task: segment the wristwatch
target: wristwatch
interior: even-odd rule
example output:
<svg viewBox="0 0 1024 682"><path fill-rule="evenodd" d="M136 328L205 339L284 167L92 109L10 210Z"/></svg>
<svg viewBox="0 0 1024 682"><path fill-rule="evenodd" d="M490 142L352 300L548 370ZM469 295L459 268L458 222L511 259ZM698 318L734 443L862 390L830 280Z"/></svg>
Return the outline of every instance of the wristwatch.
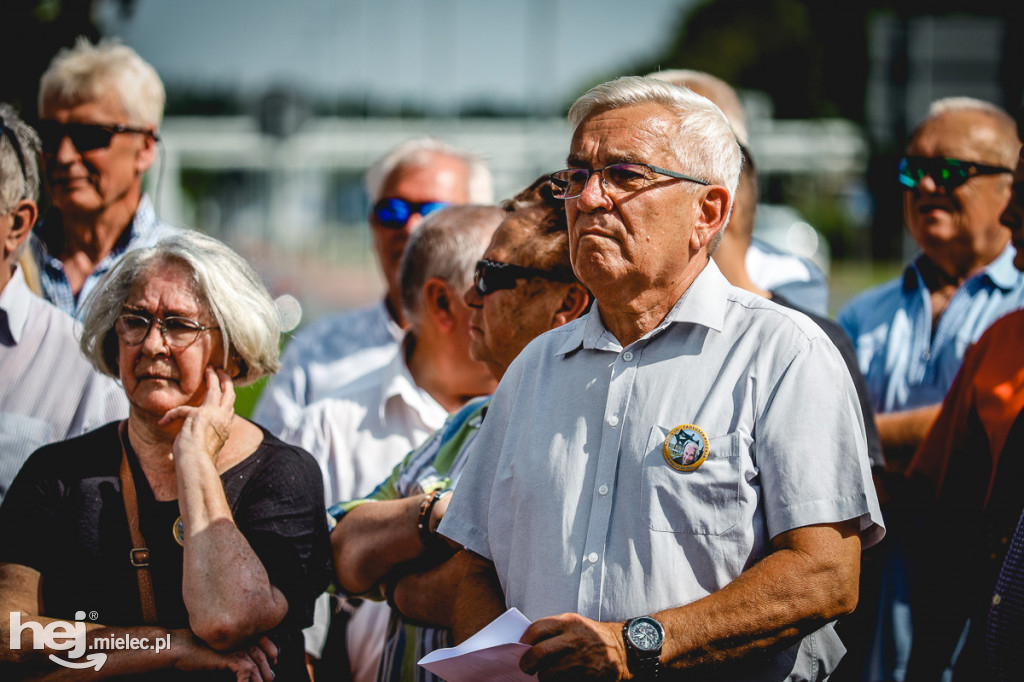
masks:
<svg viewBox="0 0 1024 682"><path fill-rule="evenodd" d="M623 628L623 637L627 654L627 664L635 679L642 680L651 680L656 679L660 670L660 664L659 660L665 636L664 630L661 624L653 618L648 616L641 616L626 621Z"/></svg>

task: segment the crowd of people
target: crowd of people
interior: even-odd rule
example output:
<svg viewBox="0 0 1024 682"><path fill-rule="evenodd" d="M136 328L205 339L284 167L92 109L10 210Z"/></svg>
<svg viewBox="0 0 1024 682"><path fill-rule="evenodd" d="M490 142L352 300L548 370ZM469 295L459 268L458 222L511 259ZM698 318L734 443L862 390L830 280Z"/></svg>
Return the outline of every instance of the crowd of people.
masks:
<svg viewBox="0 0 1024 682"><path fill-rule="evenodd" d="M324 317L283 340L280 313L256 270L228 246L195 230L161 223L142 186L159 144L165 93L157 72L126 45L82 40L56 55L41 79L37 126L30 128L10 105L0 104L0 671L2 679L197 679L428 682L439 679L417 663L424 655L466 640L514 606L529 620L518 672L545 680L1015 680L1024 677L1024 503L1014 476L1024 473L1024 358L1012 345L1024 326L1024 153L1014 117L996 105L967 97L938 99L912 133L892 179L903 187L905 226L920 250L898 278L858 295L830 320L826 279L811 263L758 243L753 228L760 184L741 103L731 85L707 73L680 70L617 78L584 92L570 108L565 163L498 204L484 159L434 138L408 140L368 168L369 227L385 290L380 303ZM270 377L250 420L235 413L235 388Z"/></svg>

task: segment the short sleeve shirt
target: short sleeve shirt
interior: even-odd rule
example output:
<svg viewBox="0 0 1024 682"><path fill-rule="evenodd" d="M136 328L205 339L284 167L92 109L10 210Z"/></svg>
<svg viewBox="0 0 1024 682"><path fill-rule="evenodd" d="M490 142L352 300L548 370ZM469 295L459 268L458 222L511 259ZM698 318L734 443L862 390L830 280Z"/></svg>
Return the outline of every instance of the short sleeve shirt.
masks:
<svg viewBox="0 0 1024 682"><path fill-rule="evenodd" d="M657 328L624 349L603 324L598 310L537 338L514 361L499 385L439 531L494 562L507 602L532 619L570 611L601 621L617 621L692 602L724 587L768 553L772 537L797 527L857 519L865 546L875 543L884 532L872 483L861 414L850 376L834 345L806 316L730 286L712 261ZM807 675L834 666L844 649L829 626L804 639L796 656L782 654L769 665L781 672L799 668ZM702 432L707 459L687 472L672 466L664 444L678 426Z"/></svg>

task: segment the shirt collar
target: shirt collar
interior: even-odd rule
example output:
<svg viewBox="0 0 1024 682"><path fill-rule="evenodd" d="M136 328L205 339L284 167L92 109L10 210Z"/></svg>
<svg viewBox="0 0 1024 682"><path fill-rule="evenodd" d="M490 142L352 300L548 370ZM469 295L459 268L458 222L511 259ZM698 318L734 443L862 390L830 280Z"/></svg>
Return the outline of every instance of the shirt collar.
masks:
<svg viewBox="0 0 1024 682"><path fill-rule="evenodd" d="M20 342L27 321L32 293L25 282L21 267L16 266L12 276L0 294L0 310L3 314L0 318L0 322L5 325L7 329L1 330L16 344Z"/></svg>
<svg viewBox="0 0 1024 682"><path fill-rule="evenodd" d="M1016 287L1022 275L1013 263L1016 252L1015 248L1011 242L999 256L987 265L982 271L970 278L972 280L979 277L985 277L997 287L1005 291L1009 291ZM923 281L918 264L926 255L920 254L907 265L903 273L903 285L904 293L923 287Z"/></svg>
<svg viewBox="0 0 1024 682"><path fill-rule="evenodd" d="M405 361L405 349L403 343L398 349L391 361L383 369L379 407L379 414L381 423L386 423L386 410L389 403L394 399L399 400L409 408L417 412L425 423L430 423L430 413L440 409L442 414L446 416L443 409L422 389L416 385Z"/></svg>
<svg viewBox="0 0 1024 682"><path fill-rule="evenodd" d="M660 333L670 325L678 323L686 323L705 327L718 331L723 329L729 283L711 259L677 301L669 312L657 327L645 335L641 340L647 339ZM604 326L596 301L590 312L573 328L555 354L564 355L580 348L600 350L621 350L621 345L611 332Z"/></svg>
<svg viewBox="0 0 1024 682"><path fill-rule="evenodd" d="M143 194L131 221L118 237L112 250L110 256L115 257L124 252L133 239L143 237L153 231L159 224L152 201L147 194ZM60 213L56 208L52 208L33 230L50 258L56 258L55 254L59 254L63 248L64 236L62 217Z"/></svg>

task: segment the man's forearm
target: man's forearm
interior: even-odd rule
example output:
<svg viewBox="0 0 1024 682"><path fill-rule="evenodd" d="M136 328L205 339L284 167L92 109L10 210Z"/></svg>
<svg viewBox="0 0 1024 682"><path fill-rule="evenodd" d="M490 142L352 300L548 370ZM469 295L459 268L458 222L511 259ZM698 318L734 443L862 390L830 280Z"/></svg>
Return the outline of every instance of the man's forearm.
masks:
<svg viewBox="0 0 1024 682"><path fill-rule="evenodd" d="M464 579L470 562L469 552L461 551L441 564L423 572L404 575L398 579L393 588L393 605L406 620L439 628L451 629L453 625L453 613L457 589Z"/></svg>
<svg viewBox="0 0 1024 682"><path fill-rule="evenodd" d="M467 563L465 577L457 588L453 614L453 632L456 643L461 643L506 611L504 594L493 565L490 561L472 552L467 552Z"/></svg>
<svg viewBox="0 0 1024 682"><path fill-rule="evenodd" d="M910 410L887 413L878 413L875 417L880 439L886 459L887 468L894 473L899 473L906 467L917 448L924 439L928 431L941 409L941 404L936 404Z"/></svg>
<svg viewBox="0 0 1024 682"><path fill-rule="evenodd" d="M803 528L783 534L784 544L721 590L688 605L655 614L667 631L662 659L668 667L690 669L743 660L760 653L781 651L839 616L852 611L856 604L859 569L860 544L855 521L844 523Z"/></svg>
<svg viewBox="0 0 1024 682"><path fill-rule="evenodd" d="M417 519L422 495L400 499L367 503L354 508L345 515L331 533L331 539L337 577L342 589L351 594L362 594L375 587L397 565L417 558L424 550L417 531Z"/></svg>

